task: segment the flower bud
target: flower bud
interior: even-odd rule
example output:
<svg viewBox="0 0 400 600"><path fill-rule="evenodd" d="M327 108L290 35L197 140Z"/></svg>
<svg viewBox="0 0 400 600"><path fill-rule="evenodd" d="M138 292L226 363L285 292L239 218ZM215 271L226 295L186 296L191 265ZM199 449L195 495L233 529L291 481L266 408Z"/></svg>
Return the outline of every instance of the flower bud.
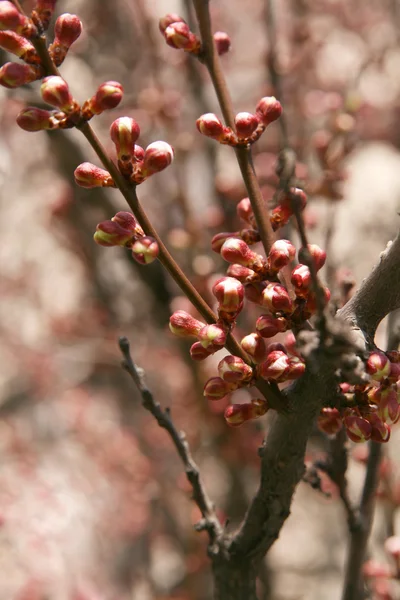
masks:
<svg viewBox="0 0 400 600"><path fill-rule="evenodd" d="M398 351L389 351L385 353L391 362L392 363L400 363L400 352Z"/></svg>
<svg viewBox="0 0 400 600"><path fill-rule="evenodd" d="M65 13L57 18L54 29L55 33L54 44L67 49L80 37L82 30L82 23L78 16L73 14Z"/></svg>
<svg viewBox="0 0 400 600"><path fill-rule="evenodd" d="M307 255L309 253L314 263L316 271L318 271L322 268L325 263L326 259L326 252L324 251L318 246L314 244L310 244L307 246L308 252L304 249L304 247L299 250L299 261L303 263L307 263Z"/></svg>
<svg viewBox="0 0 400 600"><path fill-rule="evenodd" d="M221 348L225 345L226 341L226 332L219 326L215 324L210 324L204 326L198 333L198 339L204 348L208 349L209 352L214 352Z"/></svg>
<svg viewBox="0 0 400 600"><path fill-rule="evenodd" d="M100 114L106 110L112 109L118 106L122 99L123 95L123 88L121 84L115 81L108 81L101 84L98 88L94 96L86 102L83 107L83 112L88 114L89 119L95 114Z"/></svg>
<svg viewBox="0 0 400 600"><path fill-rule="evenodd" d="M224 380L219 377L212 377L205 383L203 395L209 400L213 401L220 400L226 396L231 390L228 384Z"/></svg>
<svg viewBox="0 0 400 600"><path fill-rule="evenodd" d="M295 380L301 377L304 373L306 369L305 363L298 357L291 357L289 360L289 368L286 374L285 380L287 381L291 380Z"/></svg>
<svg viewBox="0 0 400 600"><path fill-rule="evenodd" d="M277 312L291 313L293 310L293 305L287 290L284 286L274 283L269 283L265 288L262 293L262 306L268 308L272 313Z"/></svg>
<svg viewBox="0 0 400 600"><path fill-rule="evenodd" d="M376 381L381 381L389 376L391 368L389 359L387 357L383 352L378 351L374 351L370 353L370 354L366 363L366 370L372 379Z"/></svg>
<svg viewBox="0 0 400 600"><path fill-rule="evenodd" d="M375 413L370 413L366 418L371 425L372 428L371 433L371 440L380 443L384 443L388 442L390 437L391 431L389 426Z"/></svg>
<svg viewBox="0 0 400 600"><path fill-rule="evenodd" d="M228 276L236 279L242 283L249 283L253 281L258 279L259 276L252 270L248 268L241 265L235 264L230 264L226 272Z"/></svg>
<svg viewBox="0 0 400 600"><path fill-rule="evenodd" d="M236 211L237 210L238 217L247 223L251 224L254 218L254 216L250 200L249 198L243 198L237 205Z"/></svg>
<svg viewBox="0 0 400 600"><path fill-rule="evenodd" d="M3 65L0 69L0 85L10 89L13 89L34 81L41 77L41 68L36 66L24 64L8 62Z"/></svg>
<svg viewBox="0 0 400 600"><path fill-rule="evenodd" d="M398 401L397 392L394 387L391 386L386 388L372 388L368 393L368 399L370 403L378 404L377 414L383 421L392 424L396 423L400 417L400 405Z"/></svg>
<svg viewBox="0 0 400 600"><path fill-rule="evenodd" d="M342 426L342 420L338 409L334 408L324 407L321 411L317 421L318 428L323 432L328 435L335 435L341 430Z"/></svg>
<svg viewBox="0 0 400 600"><path fill-rule="evenodd" d="M36 0L35 9L36 16L38 17L44 30L48 28L51 19L54 12L57 0Z"/></svg>
<svg viewBox="0 0 400 600"><path fill-rule="evenodd" d="M270 270L274 271L278 271L290 263L295 256L296 250L293 244L289 240L280 239L273 243L270 249L268 256L268 266Z"/></svg>
<svg viewBox="0 0 400 600"><path fill-rule="evenodd" d="M172 23L164 30L163 34L167 44L176 49L182 49L191 52L196 53L200 50L201 44L199 38L192 32L191 32L189 27L185 22L181 21Z"/></svg>
<svg viewBox="0 0 400 600"><path fill-rule="evenodd" d="M120 117L113 121L110 128L110 136L116 147L118 159L124 162L129 161L133 155L135 143L140 134L140 129L138 124L133 118L127 117Z"/></svg>
<svg viewBox="0 0 400 600"><path fill-rule="evenodd" d="M136 163L142 163L144 159L145 151L142 147L136 144L135 144L133 156L133 161Z"/></svg>
<svg viewBox="0 0 400 600"><path fill-rule="evenodd" d="M0 47L27 62L39 62L39 58L33 45L24 37L12 31L0 31Z"/></svg>
<svg viewBox="0 0 400 600"><path fill-rule="evenodd" d="M123 227L118 223L112 220L108 220L98 224L94 236L94 241L99 245L108 247L115 246L125 246L130 247L134 236L132 231Z"/></svg>
<svg viewBox="0 0 400 600"><path fill-rule="evenodd" d="M251 333L243 338L240 343L243 349L253 360L257 364L261 363L265 360L266 354L266 346L264 341L262 337L257 333Z"/></svg>
<svg viewBox="0 0 400 600"><path fill-rule="evenodd" d="M260 365L259 369L259 373L262 378L268 380L272 380L276 382L280 382L285 380L285 376L289 368L289 358L287 354L281 351L274 351L269 353L265 361Z"/></svg>
<svg viewBox="0 0 400 600"><path fill-rule="evenodd" d="M74 172L75 182L81 187L88 189L99 187L115 187L114 182L109 172L89 162L86 162L79 165Z"/></svg>
<svg viewBox="0 0 400 600"><path fill-rule="evenodd" d="M258 333L264 338L269 338L273 337L279 333L286 331L288 328L288 322L284 317L280 317L276 318L271 315L264 314L259 317L256 322L256 328Z"/></svg>
<svg viewBox="0 0 400 600"><path fill-rule="evenodd" d="M205 323L199 321L183 310L178 310L173 313L170 318L169 327L172 333L181 337L196 337L201 329L205 327Z"/></svg>
<svg viewBox="0 0 400 600"><path fill-rule="evenodd" d="M261 239L260 235L258 230L249 228L245 228L245 229L240 230L239 235L242 240L249 245L252 245L260 241Z"/></svg>
<svg viewBox="0 0 400 600"><path fill-rule="evenodd" d="M225 382L229 383L246 382L250 381L253 375L253 371L251 367L243 361L240 357L229 355L222 359L218 365L218 372L220 376Z"/></svg>
<svg viewBox="0 0 400 600"><path fill-rule="evenodd" d="M391 362L390 365L390 373L388 377L389 381L395 382L400 381L400 363L396 362L396 363Z"/></svg>
<svg viewBox="0 0 400 600"><path fill-rule="evenodd" d="M343 419L343 423L346 429L346 433L351 440L356 443L361 443L371 439L372 427L369 421L358 415L353 411L349 410L347 416Z"/></svg>
<svg viewBox="0 0 400 600"><path fill-rule="evenodd" d="M126 229L131 231L134 236L141 237L145 236L143 229L136 220L133 214L126 211L119 211L111 220L117 223L122 227Z"/></svg>
<svg viewBox="0 0 400 600"><path fill-rule="evenodd" d="M172 147L167 143L163 141L157 141L152 143L146 148L143 161L143 172L146 177L163 170L170 165L174 157L174 152Z"/></svg>
<svg viewBox="0 0 400 600"><path fill-rule="evenodd" d="M295 208L302 212L306 206L307 202L307 197L305 193L301 188L292 187L289 189L289 193L283 193L279 198L279 203L283 206L289 209L293 212Z"/></svg>
<svg viewBox="0 0 400 600"><path fill-rule="evenodd" d="M258 305L262 305L262 295L267 285L265 282L259 282L255 281L245 286L245 295L246 299Z"/></svg>
<svg viewBox="0 0 400 600"><path fill-rule="evenodd" d="M229 51L231 46L231 42L230 38L227 33L218 31L219 32L215 32L213 36L218 55L221 56L225 54Z"/></svg>
<svg viewBox="0 0 400 600"><path fill-rule="evenodd" d="M239 237L238 233L226 232L221 232L215 235L214 235L211 241L211 247L214 252L219 253L220 253L221 249L222 246L227 239L230 238L235 237L233 238L239 239Z"/></svg>
<svg viewBox="0 0 400 600"><path fill-rule="evenodd" d="M28 107L20 112L17 117L16 121L20 128L29 132L34 132L44 130L56 129L60 123L55 116L54 112L41 109L34 107Z"/></svg>
<svg viewBox="0 0 400 600"><path fill-rule="evenodd" d="M213 354L214 350L209 351L205 348L204 348L200 342L196 342L191 346L190 351L190 353L192 360L199 361L205 360L207 358L212 354Z"/></svg>
<svg viewBox="0 0 400 600"><path fill-rule="evenodd" d="M298 264L293 270L291 276L291 281L295 288L296 295L300 297L307 297L310 288L312 284L311 274L308 266L302 264Z"/></svg>
<svg viewBox="0 0 400 600"><path fill-rule="evenodd" d="M312 315L317 311L317 298L315 292L310 291L306 298L307 298L306 303L304 307L304 318L308 318ZM331 295L330 290L326 287L320 289L323 295L322 299L325 307L328 303Z"/></svg>
<svg viewBox="0 0 400 600"><path fill-rule="evenodd" d="M196 126L200 133L206 136L214 139L219 140L223 138L225 134L225 128L221 121L215 114L211 113L206 113L199 117L196 122Z"/></svg>
<svg viewBox="0 0 400 600"><path fill-rule="evenodd" d="M279 101L274 97L264 97L258 102L256 109L256 113L258 117L265 127L280 117L282 112L282 107Z"/></svg>
<svg viewBox="0 0 400 600"><path fill-rule="evenodd" d="M266 264L264 258L260 255L252 251L249 247L243 240L230 237L225 241L221 248L221 255L227 262L240 264L241 265L252 269L255 271L261 270Z"/></svg>
<svg viewBox="0 0 400 600"><path fill-rule="evenodd" d="M275 231L286 224L289 220L293 213L289 206L278 205L271 211L270 220L273 231Z"/></svg>
<svg viewBox="0 0 400 600"><path fill-rule="evenodd" d="M153 237L149 236L145 236L134 241L131 247L132 253L133 258L140 264L146 265L152 263L157 259L159 252L159 247L157 241Z"/></svg>
<svg viewBox="0 0 400 600"><path fill-rule="evenodd" d="M258 418L266 413L269 407L265 399L252 399L251 403L237 404L233 404L227 407L224 414L225 419L230 426L241 426L245 421Z"/></svg>
<svg viewBox="0 0 400 600"><path fill-rule="evenodd" d="M239 139L245 139L249 137L254 133L257 128L259 124L259 120L257 116L253 114L246 112L240 112L235 117L235 127L237 135Z"/></svg>
<svg viewBox="0 0 400 600"><path fill-rule="evenodd" d="M272 352L276 351L280 351L283 352L288 355L288 351L284 344L282 344L278 342L271 342L273 343L269 343L267 347L267 356Z"/></svg>
<svg viewBox="0 0 400 600"><path fill-rule="evenodd" d="M27 17L21 14L13 3L5 0L0 1L0 31L9 30L26 35L30 35L33 31L34 27L30 19Z"/></svg>
<svg viewBox="0 0 400 600"><path fill-rule="evenodd" d="M172 13L166 15L159 20L159 28L162 34L163 33L164 33L167 27L172 24L181 22L185 23L184 19L178 15L176 14L172 14Z"/></svg>
<svg viewBox="0 0 400 600"><path fill-rule="evenodd" d="M237 314L243 304L244 292L244 288L241 282L231 277L224 277L217 280L212 289L212 293L217 299L219 304L219 308L225 312Z"/></svg>
<svg viewBox="0 0 400 600"><path fill-rule="evenodd" d="M48 76L43 81L41 87L41 94L44 101L49 104L58 108L67 113L75 111L77 108L77 104L70 93L68 85L60 76Z"/></svg>

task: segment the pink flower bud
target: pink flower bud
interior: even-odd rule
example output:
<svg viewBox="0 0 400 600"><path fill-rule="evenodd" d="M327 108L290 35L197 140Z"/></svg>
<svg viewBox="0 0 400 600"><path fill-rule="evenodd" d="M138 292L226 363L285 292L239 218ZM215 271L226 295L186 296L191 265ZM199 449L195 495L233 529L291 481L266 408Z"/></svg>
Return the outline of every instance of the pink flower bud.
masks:
<svg viewBox="0 0 400 600"><path fill-rule="evenodd" d="M390 373L388 377L389 380L395 382L400 381L400 363L395 363L391 362L390 365Z"/></svg>
<svg viewBox="0 0 400 600"><path fill-rule="evenodd" d="M133 236L142 237L144 236L144 232L142 228L136 220L133 214L125 211L119 211L111 220L117 223L122 227L132 232Z"/></svg>
<svg viewBox="0 0 400 600"><path fill-rule="evenodd" d="M121 162L129 161L133 155L135 143L140 134L140 129L138 124L133 118L127 117L122 117L113 121L110 128L110 136L116 147L118 158Z"/></svg>
<svg viewBox="0 0 400 600"><path fill-rule="evenodd" d="M211 113L206 113L199 117L196 122L196 126L200 133L206 136L214 139L219 140L223 138L225 133L225 128L221 121L215 114Z"/></svg>
<svg viewBox="0 0 400 600"><path fill-rule="evenodd" d="M315 292L308 292L310 293L306 296L307 300L304 309L304 317L307 318L312 315L317 311L317 298ZM326 288L322 288L323 298L322 298L324 306L328 304L331 296L329 288L324 287Z"/></svg>
<svg viewBox="0 0 400 600"><path fill-rule="evenodd" d="M303 211L307 203L307 197L303 190L299 188L293 187L289 189L289 193L284 193L280 196L279 201L282 206L288 208L292 213L295 207L301 211Z"/></svg>
<svg viewBox="0 0 400 600"><path fill-rule="evenodd" d="M217 51L218 55L221 56L225 54L229 51L231 46L231 42L230 38L227 33L218 31L219 32L215 32L213 36Z"/></svg>
<svg viewBox="0 0 400 600"><path fill-rule="evenodd" d="M185 22L181 21L172 23L164 30L163 34L167 44L176 49L182 49L191 52L197 53L200 49L200 41L195 34L191 33L189 26Z"/></svg>
<svg viewBox="0 0 400 600"><path fill-rule="evenodd" d="M372 351L369 356L366 365L366 370L373 380L377 381L381 381L389 376L391 368L389 359L387 357L383 352L377 351Z"/></svg>
<svg viewBox="0 0 400 600"><path fill-rule="evenodd" d="M260 270L266 265L264 258L260 255L252 251L249 247L243 240L230 237L225 241L221 248L221 255L227 262L240 264L256 271Z"/></svg>
<svg viewBox="0 0 400 600"><path fill-rule="evenodd" d="M368 393L368 398L370 402L377 404L378 407L377 414L383 421L394 424L400 419L400 405L398 401L397 392L393 386L383 388L372 388Z"/></svg>
<svg viewBox="0 0 400 600"><path fill-rule="evenodd" d="M79 165L74 172L75 182L81 187L88 189L99 187L115 187L112 177L107 171L88 162L86 162Z"/></svg>
<svg viewBox="0 0 400 600"><path fill-rule="evenodd" d="M270 220L272 228L275 231L286 224L289 220L293 213L290 207L286 206L279 205L273 209L270 216Z"/></svg>
<svg viewBox="0 0 400 600"><path fill-rule="evenodd" d="M290 263L295 256L296 250L292 243L288 240L280 239L273 243L270 249L268 256L268 265L270 270L274 271L278 271Z"/></svg>
<svg viewBox="0 0 400 600"><path fill-rule="evenodd" d="M262 293L262 306L268 308L272 313L277 312L291 313L293 310L293 305L287 290L284 286L274 283L269 283L265 288Z"/></svg>
<svg viewBox="0 0 400 600"><path fill-rule="evenodd" d="M305 363L298 357L291 357L289 360L289 368L286 374L285 380L287 381L291 380L295 380L301 377L304 373L306 369Z"/></svg>
<svg viewBox="0 0 400 600"><path fill-rule="evenodd" d="M183 310L178 310L173 313L170 318L169 327L172 333L181 337L196 337L201 329L205 327L205 323L199 321Z"/></svg>
<svg viewBox="0 0 400 600"><path fill-rule="evenodd" d="M192 360L199 361L205 360L207 358L212 354L213 354L214 350L209 351L205 348L203 346L200 342L195 342L191 347L190 349L190 353Z"/></svg>
<svg viewBox="0 0 400 600"><path fill-rule="evenodd" d="M285 376L289 368L289 358L287 354L283 352L279 351L274 351L269 354L264 362L263 361L259 368L259 373L261 377L267 380L272 380L276 382L280 382L285 380Z"/></svg>
<svg viewBox="0 0 400 600"><path fill-rule="evenodd" d="M324 251L318 246L314 244L309 244L307 247L315 266L316 271L318 271L322 268L325 263L326 259L326 252ZM299 262L307 262L307 254L303 247L299 251Z"/></svg>
<svg viewBox="0 0 400 600"><path fill-rule="evenodd" d="M174 152L172 147L167 143L163 141L157 141L152 143L146 148L143 161L143 172L145 176L148 176L161 171L170 165L174 157Z"/></svg>
<svg viewBox="0 0 400 600"><path fill-rule="evenodd" d="M241 219L247 223L251 224L254 218L254 216L250 200L249 198L243 198L237 205L237 213L240 219Z"/></svg>
<svg viewBox="0 0 400 600"><path fill-rule="evenodd" d="M241 282L234 278L230 277L224 277L216 281L211 291L218 301L220 309L226 312L237 314L243 302L244 294L244 288Z"/></svg>
<svg viewBox="0 0 400 600"><path fill-rule="evenodd" d="M326 434L329 435L335 435L341 430L342 426L342 420L338 409L334 408L324 407L321 411L317 421L318 428Z"/></svg>
<svg viewBox="0 0 400 600"><path fill-rule="evenodd" d="M24 64L8 62L3 65L0 69L0 85L9 89L13 89L34 81L41 77L41 71L40 67Z"/></svg>
<svg viewBox="0 0 400 600"><path fill-rule="evenodd" d="M241 265L235 264L230 264L226 272L228 276L236 279L242 283L249 283L253 281L258 279L259 276L252 270L248 268Z"/></svg>
<svg viewBox="0 0 400 600"><path fill-rule="evenodd" d="M219 253L220 253L221 249L222 246L227 239L230 238L235 237L233 238L239 239L239 235L237 233L227 232L221 232L213 236L213 237L211 241L211 247L214 252Z"/></svg>
<svg viewBox="0 0 400 600"><path fill-rule="evenodd" d="M38 62L39 60L34 46L24 37L12 31L0 31L0 47L12 54L28 62Z"/></svg>
<svg viewBox="0 0 400 600"><path fill-rule="evenodd" d="M42 130L56 129L59 123L54 114L54 112L41 109L34 107L28 107L20 112L17 117L16 121L19 126L22 129L29 132L34 132Z"/></svg>
<svg viewBox="0 0 400 600"><path fill-rule="evenodd" d="M226 396L231 390L228 384L224 380L219 377L212 377L205 383L203 395L209 400L213 401L220 400Z"/></svg>
<svg viewBox="0 0 400 600"><path fill-rule="evenodd" d="M164 33L167 27L172 24L174 23L178 23L180 22L185 23L184 19L178 15L176 14L172 14L172 13L166 15L159 20L159 28L162 34L163 33Z"/></svg>
<svg viewBox="0 0 400 600"><path fill-rule="evenodd" d="M26 35L30 35L33 31L33 25L29 18L20 13L13 3L5 0L0 1L0 31L9 30Z"/></svg>
<svg viewBox="0 0 400 600"><path fill-rule="evenodd" d="M49 104L58 108L67 113L75 111L77 108L77 104L70 93L68 85L60 76L49 76L44 79L41 86L41 94L44 101Z"/></svg>
<svg viewBox="0 0 400 600"><path fill-rule="evenodd" d="M349 410L347 416L343 419L343 423L346 429L346 433L351 440L356 443L361 443L366 441L371 438L372 428L371 424L367 420L362 417L358 415L353 411Z"/></svg>
<svg viewBox="0 0 400 600"><path fill-rule="evenodd" d="M257 116L253 114L246 112L240 112L235 117L235 127L238 138L245 139L249 137L254 133L257 128L259 124L259 120Z"/></svg>
<svg viewBox="0 0 400 600"><path fill-rule="evenodd" d="M278 351L285 352L283 353L288 354L288 351L286 347L282 344L278 342L271 342L273 343L269 343L267 347L267 355L271 353L271 352Z"/></svg>
<svg viewBox="0 0 400 600"><path fill-rule="evenodd" d="M291 281L295 288L296 295L302 297L307 297L310 288L312 284L311 274L309 269L306 265L300 264L293 269L291 276Z"/></svg>
<svg viewBox="0 0 400 600"><path fill-rule="evenodd" d="M391 432L390 428L375 412L370 414L365 417L371 425L372 428L371 433L371 440L380 443L385 443L389 441Z"/></svg>
<svg viewBox="0 0 400 600"><path fill-rule="evenodd" d="M200 330L198 334L198 338L203 347L213 352L216 351L225 345L226 341L226 332L219 326L215 324L210 324L205 326Z"/></svg>
<svg viewBox="0 0 400 600"><path fill-rule="evenodd" d="M251 367L243 361L240 357L229 355L222 359L218 365L218 371L221 378L228 383L246 382L250 381L253 375L253 371Z"/></svg>
<svg viewBox="0 0 400 600"><path fill-rule="evenodd" d="M239 404L233 404L227 407L224 414L225 419L229 425L234 427L242 425L245 421L258 418L266 413L269 408L267 402L263 399L252 399L251 403Z"/></svg>
<svg viewBox="0 0 400 600"><path fill-rule="evenodd" d="M269 338L273 337L279 333L286 331L288 328L288 322L284 317L280 317L276 318L271 315L264 314L259 317L256 322L256 328L259 334L264 338Z"/></svg>
<svg viewBox="0 0 400 600"><path fill-rule="evenodd" d="M123 88L121 84L115 81L107 81L99 86L94 96L84 104L83 111L87 110L91 115L96 114L96 115L100 114L106 110L112 109L118 106L122 99L123 95Z"/></svg>
<svg viewBox="0 0 400 600"><path fill-rule="evenodd" d="M242 240L249 245L252 245L260 241L261 239L260 235L258 230L254 229L247 228L245 229L240 230L239 235Z"/></svg>
<svg viewBox="0 0 400 600"><path fill-rule="evenodd" d="M133 157L133 161L136 163L140 163L143 162L145 151L142 147L136 144L135 144Z"/></svg>
<svg viewBox="0 0 400 600"><path fill-rule="evenodd" d="M39 18L45 31L47 29L54 11L57 0L36 0L35 7L35 12L37 17Z"/></svg>
<svg viewBox="0 0 400 600"><path fill-rule="evenodd" d="M256 113L261 122L266 126L279 118L282 112L282 107L279 101L274 97L264 97L258 102L256 109Z"/></svg>
<svg viewBox="0 0 400 600"><path fill-rule="evenodd" d="M108 220L98 224L94 236L94 241L99 245L108 247L115 246L125 246L130 247L133 239L133 232L130 230L123 227L116 222Z"/></svg>
<svg viewBox="0 0 400 600"><path fill-rule="evenodd" d="M73 14L65 13L57 18L55 25L55 35L54 44L62 47L68 50L72 44L80 37L82 30L82 23L78 16Z"/></svg>
<svg viewBox="0 0 400 600"><path fill-rule="evenodd" d="M251 333L243 338L240 343L243 349L253 360L257 364L261 363L265 360L266 354L266 346L264 341L262 337L257 333Z"/></svg>
<svg viewBox="0 0 400 600"><path fill-rule="evenodd" d="M157 241L153 237L149 236L145 236L141 238L134 241L131 247L132 251L132 255L135 260L140 264L146 265L152 263L157 259L159 252L159 247Z"/></svg>
<svg viewBox="0 0 400 600"><path fill-rule="evenodd" d="M265 282L253 282L245 286L245 297L250 301L258 305L262 305L263 297L263 292L267 285Z"/></svg>

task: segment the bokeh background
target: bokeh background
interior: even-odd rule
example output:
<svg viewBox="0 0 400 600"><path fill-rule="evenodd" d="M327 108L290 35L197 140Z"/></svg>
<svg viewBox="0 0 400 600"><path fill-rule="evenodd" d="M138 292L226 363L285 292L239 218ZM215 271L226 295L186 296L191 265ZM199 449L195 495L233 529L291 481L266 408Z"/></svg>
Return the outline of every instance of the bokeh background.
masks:
<svg viewBox="0 0 400 600"><path fill-rule="evenodd" d="M4 600L204 600L212 599L206 535L192 529L199 517L178 458L167 435L141 407L139 394L120 365L117 336L128 335L134 360L145 369L148 384L158 401L170 407L177 427L185 431L221 518L234 527L243 515L258 482L259 462L257 450L269 425L267 417L234 430L226 426L222 415L227 402L205 403L201 388L224 354L219 353L202 364L189 361L188 345L171 336L167 323L172 310L190 307L158 263L141 268L124 249L97 247L91 239L97 223L127 208L117 191L78 189L72 171L84 160L100 163L78 131L29 134L17 128L14 118L25 105L41 105L38 83L14 91L0 89L0 596ZM334 305L362 281L398 228L400 201L400 45L400 4L395 0L279 0L277 8L274 49L277 55L291 142L299 158L297 174L310 194L306 215L310 240L328 249L329 257L323 276L332 288ZM225 267L209 245L214 233L239 229L235 206L246 195L232 149L204 139L196 130L195 120L206 111L220 113L205 69L190 57L167 46L158 30L158 18L174 11L193 23L191 3L161 0L59 0L56 13L73 12L81 17L85 30L60 70L79 102L89 98L102 81L121 81L126 92L121 107L95 118L92 125L112 155L113 149L107 130L116 116L133 116L141 126L140 145L163 139L176 149L174 165L141 185L137 194L159 232L194 284L211 303L210 286ZM340 597L348 534L345 513L333 484L323 477L323 493L301 482L296 493L292 513L264 564L259 583L261 600L333 600ZM268 68L271 41L264 0L216 0L211 3L214 29L229 32L233 49L222 59L236 111L253 111L260 97L273 93ZM396 530L397 505L400 500L395 459L399 441L395 432L387 448L370 554L385 562L383 540ZM267 202L272 196L276 182L274 167L279 146L279 127L274 123L255 146L255 163ZM357 502L364 473L365 449L357 448L349 469L350 495ZM317 432L309 444L308 465L325 454L327 443ZM250 333L260 310L249 305L239 324L239 332ZM329 170L319 159L326 140L331 140ZM378 334L378 342L385 347L385 325ZM1 63L11 59L2 51Z"/></svg>

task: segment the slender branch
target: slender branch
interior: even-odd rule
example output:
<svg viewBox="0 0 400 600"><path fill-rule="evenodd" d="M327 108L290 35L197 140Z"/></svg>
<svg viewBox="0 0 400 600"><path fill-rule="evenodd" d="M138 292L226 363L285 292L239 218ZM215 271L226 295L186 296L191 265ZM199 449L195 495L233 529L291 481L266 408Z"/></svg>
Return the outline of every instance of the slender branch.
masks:
<svg viewBox="0 0 400 600"><path fill-rule="evenodd" d="M163 410L160 404L154 398L151 392L146 385L143 371L136 366L132 359L130 352L130 344L126 337L119 338L119 346L123 356L122 366L130 375L138 389L142 397L142 406L151 413L157 421L158 425L167 431L184 465L187 478L192 487L193 493L193 499L201 512L203 520L197 529L203 529L207 530L209 535L211 544L216 544L223 534L223 528L216 514L214 506L207 493L197 465L193 459L184 433L177 430L172 420L169 409Z"/></svg>

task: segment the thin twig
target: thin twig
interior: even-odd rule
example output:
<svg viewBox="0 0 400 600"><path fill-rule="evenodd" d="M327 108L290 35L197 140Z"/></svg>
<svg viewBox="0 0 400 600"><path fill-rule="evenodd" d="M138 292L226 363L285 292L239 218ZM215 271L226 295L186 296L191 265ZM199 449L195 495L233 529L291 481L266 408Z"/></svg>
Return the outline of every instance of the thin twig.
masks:
<svg viewBox="0 0 400 600"><path fill-rule="evenodd" d="M192 487L193 493L193 499L201 512L203 519L197 529L204 529L208 532L211 544L216 544L223 534L223 528L215 512L215 508L206 491L197 465L193 459L189 447L185 434L177 430L171 418L170 410L167 408L163 410L159 402L155 400L151 392L146 385L143 371L136 366L132 359L130 352L130 344L126 337L119 338L119 346L123 356L122 366L130 375L138 389L142 397L142 406L151 413L157 421L158 425L167 431L184 465L187 478Z"/></svg>

